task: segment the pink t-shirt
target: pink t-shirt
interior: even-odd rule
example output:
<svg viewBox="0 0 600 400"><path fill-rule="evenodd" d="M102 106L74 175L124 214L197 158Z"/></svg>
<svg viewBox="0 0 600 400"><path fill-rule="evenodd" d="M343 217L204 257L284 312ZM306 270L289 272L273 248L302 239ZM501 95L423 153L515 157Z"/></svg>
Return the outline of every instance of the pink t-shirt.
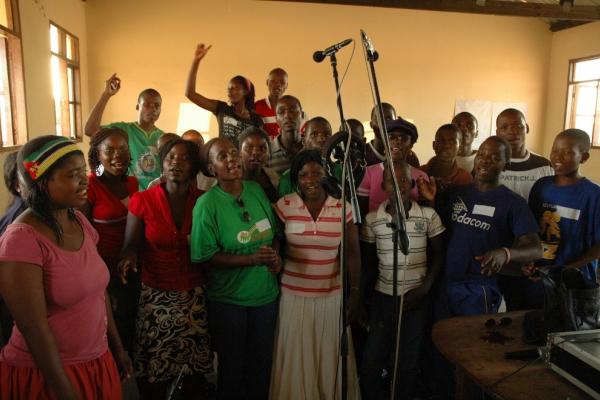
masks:
<svg viewBox="0 0 600 400"><path fill-rule="evenodd" d="M369 197L369 212L376 210L383 201L388 200L388 196L383 190L382 186L384 167L383 163L376 164L367 166L365 175L357 191L357 196ZM429 180L428 175L424 172L417 168L410 166L410 168L412 179L416 181L417 178L423 176L428 182ZM417 201L419 200L419 193L416 184L411 191L411 196L412 200Z"/></svg>
<svg viewBox="0 0 600 400"><path fill-rule="evenodd" d="M38 265L42 270L49 327L56 340L61 360L65 365L78 363L98 358L107 351L107 321L105 299L105 290L109 281L109 275L107 267L97 251L98 234L83 215L77 211L77 216L83 227L84 239L82 246L78 251L67 251L62 249L29 225L20 223L13 223L0 238L0 262L20 262ZM24 337L16 325L8 343L0 352L0 362L19 367L36 367Z"/></svg>

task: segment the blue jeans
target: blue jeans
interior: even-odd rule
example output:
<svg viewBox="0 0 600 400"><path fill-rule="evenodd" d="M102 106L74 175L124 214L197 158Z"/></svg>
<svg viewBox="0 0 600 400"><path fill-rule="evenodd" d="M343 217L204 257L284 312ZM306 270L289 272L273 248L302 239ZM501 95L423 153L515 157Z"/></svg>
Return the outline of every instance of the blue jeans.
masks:
<svg viewBox="0 0 600 400"><path fill-rule="evenodd" d="M370 308L369 330L360 370L360 381L363 399L381 399L386 398L387 388L383 387L381 376L384 368L392 373L394 356L393 352L395 339L394 312L394 297L376 291L372 298ZM397 399L410 399L415 395L416 383L419 372L422 339L425 332L428 313L428 301L427 297L413 310L404 310L401 331L398 376L396 387Z"/></svg>
<svg viewBox="0 0 600 400"><path fill-rule="evenodd" d="M218 356L218 376L217 399L268 399L270 381L275 331L278 307L278 301L256 307L250 307L211 301L209 301L209 323L211 338Z"/></svg>

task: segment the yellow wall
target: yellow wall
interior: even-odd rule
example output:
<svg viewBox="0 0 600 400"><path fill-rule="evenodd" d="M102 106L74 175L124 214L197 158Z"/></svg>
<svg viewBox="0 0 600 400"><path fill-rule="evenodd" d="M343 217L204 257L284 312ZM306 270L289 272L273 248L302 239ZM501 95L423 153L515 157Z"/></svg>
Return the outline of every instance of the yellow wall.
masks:
<svg viewBox="0 0 600 400"><path fill-rule="evenodd" d="M546 125L544 147L546 155L551 148L554 138L564 127L569 60L585 57L600 55L600 22L596 22L563 31L558 32L553 35L551 56L548 79L548 92L546 114ZM582 173L596 182L600 182L600 149L592 149L590 160L582 168Z"/></svg>
<svg viewBox="0 0 600 400"><path fill-rule="evenodd" d="M186 76L196 43L203 41L214 46L200 67L198 87L208 97L226 99L226 81L236 74L244 74L256 84L259 98L266 94L265 77L271 67L282 66L290 73L289 93L300 98L309 116L324 115L335 127L339 125L330 67L326 61L319 65L312 61L312 52L349 37L358 39L360 27L368 32L381 56L376 66L383 100L393 103L401 116L415 120L421 136L415 148L423 163L432 155L431 142L435 128L451 119L456 98L527 103L530 127L529 146L540 152L544 143L544 112L552 36L547 25L538 19L488 16L375 8L237 0L208 1L164 0L20 0L24 55L28 126L31 137L52 132L54 124L50 77L48 23L51 19L80 38L83 113L84 119L102 91L105 79L116 71L122 79L122 89L108 106L103 121L134 120L137 93L147 87L156 87L163 95L163 113L157 125L168 131L176 130L179 103L186 101L183 95ZM343 88L345 116L368 120L372 103L361 46L359 42ZM340 75L351 53L351 45L339 53ZM0 189L0 207L6 203L6 192ZM213 118L211 132L216 133L216 122Z"/></svg>
<svg viewBox="0 0 600 400"><path fill-rule="evenodd" d="M239 0L206 1L162 0L129 1L117 0L87 0L88 34L90 77L90 102L94 103L102 91L106 78L116 71L122 79L122 89L106 109L104 121L135 119L135 95L145 87L156 87L163 95L163 113L157 125L170 132L176 129L178 104L184 101L184 85L196 42L212 43L212 48L200 67L198 86L200 92L211 98L226 99L226 81L236 74L244 74L256 84L259 98L266 95L265 76L271 68L282 65L290 74L288 93L300 98L309 116L324 115L335 127L339 126L330 67L327 60L318 65L312 61L312 52L349 37L359 39L359 28L366 29L381 57L376 66L383 100L393 103L400 114L415 121L422 136L414 149L425 163L432 154L431 141L436 128L452 118L456 98L522 102L528 103L531 129L530 145L539 151L542 145L543 113L551 37L548 25L537 19L501 17L360 7ZM372 104L361 46L359 42L342 90L346 116L367 120ZM351 45L339 53L340 75L351 53ZM214 119L211 128L213 135L217 129Z"/></svg>
<svg viewBox="0 0 600 400"><path fill-rule="evenodd" d="M55 132L54 110L50 74L50 55L49 24L50 20L66 29L79 38L81 58L82 103L83 113L87 117L88 109L88 75L85 3L80 0L19 0L19 7L21 22L25 88L28 134L30 138ZM3 184L0 193L0 212L7 205L9 197ZM6 153L0 153L0 163L3 163Z"/></svg>

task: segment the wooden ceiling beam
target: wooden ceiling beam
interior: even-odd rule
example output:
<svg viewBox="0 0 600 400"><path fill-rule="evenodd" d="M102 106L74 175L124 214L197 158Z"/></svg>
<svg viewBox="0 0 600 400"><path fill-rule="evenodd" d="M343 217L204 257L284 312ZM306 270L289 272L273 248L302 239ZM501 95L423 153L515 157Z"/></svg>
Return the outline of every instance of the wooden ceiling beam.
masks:
<svg viewBox="0 0 600 400"><path fill-rule="evenodd" d="M517 16L547 18L559 20L570 20L589 21L600 20L600 7L594 6L583 6L575 4L569 11L565 11L562 6L558 5L528 2L490 0L486 0L483 6L477 5L475 0L319 0L269 0L273 1L285 1L311 3L346 5L425 10L499 15L506 16Z"/></svg>

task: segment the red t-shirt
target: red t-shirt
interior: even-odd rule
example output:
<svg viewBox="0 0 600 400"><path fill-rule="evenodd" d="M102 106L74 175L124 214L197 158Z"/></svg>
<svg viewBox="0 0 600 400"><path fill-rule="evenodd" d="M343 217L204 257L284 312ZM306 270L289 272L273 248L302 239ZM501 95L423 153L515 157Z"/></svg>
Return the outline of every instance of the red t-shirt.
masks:
<svg viewBox="0 0 600 400"><path fill-rule="evenodd" d="M109 281L108 269L97 251L98 234L83 215L77 211L76 215L82 226L84 238L81 248L76 251L66 251L28 225L21 223L12 223L0 238L0 262L17 262L33 264L41 268L46 301L48 325L56 341L62 363L68 365L96 359L108 350L105 291ZM16 367L37 367L29 351L27 342L16 324L8 344L1 350L0 361Z"/></svg>
<svg viewBox="0 0 600 400"><path fill-rule="evenodd" d="M444 193L458 186L466 185L472 183L473 179L472 175L467 171L459 167L455 161L452 170L448 176L444 177L440 177L434 176L438 187L438 193ZM425 172L429 176L431 176L431 165L433 158L425 165L421 166L421 170Z"/></svg>
<svg viewBox="0 0 600 400"><path fill-rule="evenodd" d="M112 274L123 244L128 210L126 203L119 199L110 192L107 186L102 183L95 175L90 175L88 187L88 202L91 206L92 222L99 234L98 251L109 267ZM138 182L136 178L128 175L126 185L130 197L138 191Z"/></svg>
<svg viewBox="0 0 600 400"><path fill-rule="evenodd" d="M255 102L255 112L261 116L264 125L263 128L269 135L273 139L279 135L280 129L278 124L276 120L276 110L272 108L270 103L268 97L264 98Z"/></svg>
<svg viewBox="0 0 600 400"><path fill-rule="evenodd" d="M163 184L159 184L143 192L134 193L129 203L129 212L144 222L144 233L145 241L140 253L140 259L142 268L141 279L144 284L153 288L165 291L177 291L188 290L203 284L204 280L203 269L197 264L191 262L190 255L189 237L192 224L192 211L197 199L203 192L199 191L194 185L190 185L188 196L186 201L183 225L179 230L173 220Z"/></svg>

